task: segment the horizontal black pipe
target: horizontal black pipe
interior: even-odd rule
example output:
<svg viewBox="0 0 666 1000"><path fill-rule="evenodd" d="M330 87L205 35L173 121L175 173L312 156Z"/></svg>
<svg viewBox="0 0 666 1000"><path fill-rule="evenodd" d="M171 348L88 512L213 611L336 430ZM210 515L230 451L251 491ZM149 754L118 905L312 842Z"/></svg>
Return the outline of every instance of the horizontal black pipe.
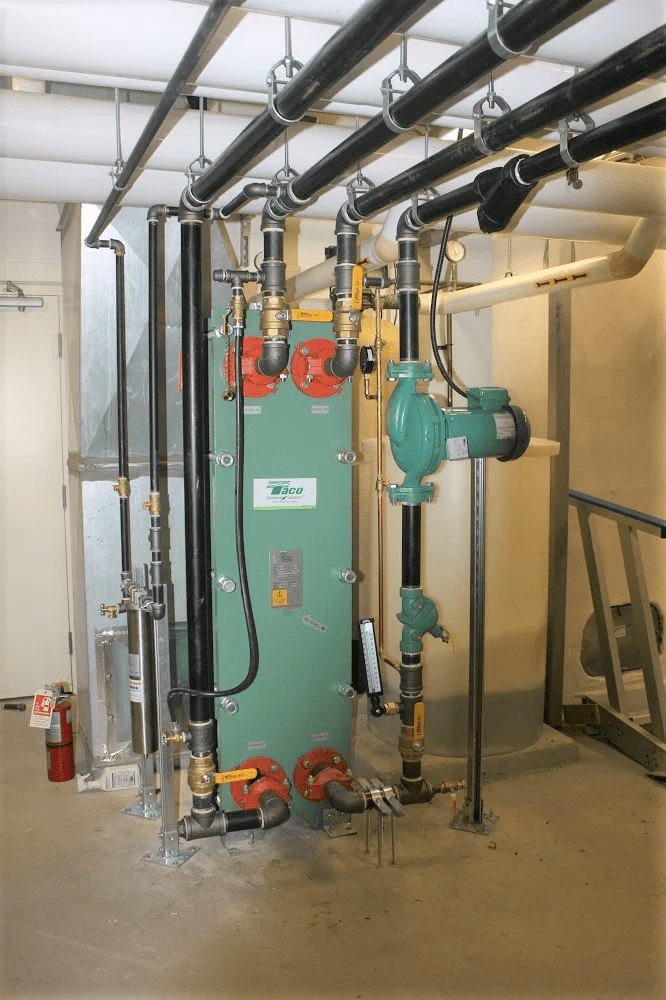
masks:
<svg viewBox="0 0 666 1000"><path fill-rule="evenodd" d="M459 50L395 101L390 112L397 125L405 129L422 121L425 115L451 102L471 85L503 62L503 58L495 52L489 43L487 33L483 32ZM298 199L308 201L319 191L346 173L350 166L354 166L395 138L395 133L386 123L382 114L378 114L297 178L289 188L295 199L289 206L289 193L280 201L294 211ZM499 29L503 42L514 51L522 51L568 18L590 4L590 0L524 0L499 18ZM377 208L364 214L374 214Z"/></svg>
<svg viewBox="0 0 666 1000"><path fill-rule="evenodd" d="M289 805L272 791L266 791L261 795L259 808L226 812L218 810L208 826L203 826L197 822L196 817L187 816L179 821L178 830L181 837L186 841L225 835L230 833L260 829L272 829L286 822L290 817Z"/></svg>
<svg viewBox="0 0 666 1000"><path fill-rule="evenodd" d="M232 4L232 0L212 0L182 58L144 128L134 148L130 154L85 242L87 246L92 246L103 232L124 192L128 189L135 173L176 101L185 87L193 81L203 67L202 58L221 21Z"/></svg>
<svg viewBox="0 0 666 1000"><path fill-rule="evenodd" d="M224 219L228 219L251 200L258 198L265 198L274 195L278 187L274 184L261 182L250 182L233 198L225 205L215 211L215 218Z"/></svg>
<svg viewBox="0 0 666 1000"><path fill-rule="evenodd" d="M563 158L558 144L536 154L516 157L503 167L492 168L479 174L472 182L419 206L417 217L410 208L405 214L413 224L431 225L440 219L469 209L480 203L484 206L497 197L501 185L510 179L511 168L518 179L516 184L524 189L524 199L539 180L569 168L570 164ZM666 99L662 99L569 139L568 147L570 156L579 164L663 132L666 119ZM492 229L482 226L482 231L498 231L510 221L510 214L504 221L502 227L495 225ZM517 205L511 204L511 212L515 211Z"/></svg>
<svg viewBox="0 0 666 1000"><path fill-rule="evenodd" d="M659 73L666 65L666 29L658 28L633 42L594 66L573 76L520 106L502 115L482 128L482 140L493 152L498 152L512 142L530 135L563 117L590 106L651 75ZM355 212L362 218L366 218L408 197L415 191L437 182L458 170L484 159L484 154L476 145L473 136L467 136L360 196L354 203Z"/></svg>
<svg viewBox="0 0 666 1000"><path fill-rule="evenodd" d="M288 122L299 120L308 109L408 18L425 5L426 0L368 0L322 47L293 78L282 87L275 100L275 107L279 115ZM287 126L276 120L267 109L260 113L191 185L183 200L192 208L209 205L227 185L251 163Z"/></svg>
<svg viewBox="0 0 666 1000"><path fill-rule="evenodd" d="M630 145L666 130L666 99L661 99L615 120L596 127L569 140L568 144L570 155L579 163L584 163L596 157ZM527 158L520 166L520 176L526 183L532 183L558 172L569 167L560 153L559 146L555 146Z"/></svg>

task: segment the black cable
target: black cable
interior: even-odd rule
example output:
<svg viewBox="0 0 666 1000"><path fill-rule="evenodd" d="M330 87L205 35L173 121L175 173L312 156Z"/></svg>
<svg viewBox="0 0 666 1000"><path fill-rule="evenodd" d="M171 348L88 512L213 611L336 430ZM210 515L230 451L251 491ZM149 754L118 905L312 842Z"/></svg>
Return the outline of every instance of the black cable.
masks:
<svg viewBox="0 0 666 1000"><path fill-rule="evenodd" d="M244 538L244 464L245 442L244 399L242 373L242 349L243 339L242 332L237 331L235 342L234 357L236 377L236 417L235 508L236 551L239 577L239 582L246 624L249 648L249 665L245 678L236 686L226 690L201 691L190 688L179 687L173 688L167 693L167 704L172 721L176 722L173 700L179 694L214 698L230 696L246 690L256 680L259 664L259 649L255 623L248 582Z"/></svg>
<svg viewBox="0 0 666 1000"><path fill-rule="evenodd" d="M446 247L451 228L453 216L449 215L446 220L433 279L433 284L431 296L430 317L430 337L433 353L439 370L442 376L451 388L466 399L468 393L456 383L444 366L440 353L441 347L437 344L436 329L437 301L439 285L443 264L446 253Z"/></svg>

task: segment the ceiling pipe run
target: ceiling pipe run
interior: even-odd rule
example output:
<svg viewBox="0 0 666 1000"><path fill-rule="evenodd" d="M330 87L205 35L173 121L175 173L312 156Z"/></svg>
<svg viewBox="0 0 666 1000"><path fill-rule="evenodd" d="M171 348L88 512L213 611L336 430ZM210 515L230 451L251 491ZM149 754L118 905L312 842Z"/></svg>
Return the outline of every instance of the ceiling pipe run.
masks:
<svg viewBox="0 0 666 1000"><path fill-rule="evenodd" d="M363 161L402 132L411 128L428 114L450 102L474 83L506 61L515 58L574 13L589 5L590 0L522 0L499 19L497 27L499 41L491 39L489 31L483 32L441 64L423 79L416 82L392 103L293 181L270 202L272 214L285 216L294 212L324 188L346 173L351 166ZM376 214L370 209L366 215Z"/></svg>
<svg viewBox="0 0 666 1000"><path fill-rule="evenodd" d="M425 4L426 0L368 0L298 72L273 96L272 106L261 112L216 159L183 193L182 202L186 210L197 211L210 205L238 174L254 161L285 129L299 121L318 99L337 83L409 17Z"/></svg>
<svg viewBox="0 0 666 1000"><path fill-rule="evenodd" d="M213 0L204 15L200 24L133 150L120 173L114 180L114 185L97 219L85 241L87 246L94 247L102 233L114 214L125 190L132 184L137 171L150 154L152 145L172 110L176 100L184 92L190 89L190 81L195 78L212 54L212 43L219 27L230 6L230 0Z"/></svg>

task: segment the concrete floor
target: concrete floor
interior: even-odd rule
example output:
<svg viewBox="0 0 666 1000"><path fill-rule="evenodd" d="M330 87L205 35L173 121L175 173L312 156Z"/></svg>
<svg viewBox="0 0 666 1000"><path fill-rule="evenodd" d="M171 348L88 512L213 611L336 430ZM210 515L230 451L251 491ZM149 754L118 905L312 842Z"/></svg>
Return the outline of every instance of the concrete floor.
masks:
<svg viewBox="0 0 666 1000"><path fill-rule="evenodd" d="M3 873L2 886L2 998L26 1000L147 1000L181 998L226 1000L497 1000L662 1000L666 993L664 954L666 890L663 838L666 815L666 789L618 754L583 737L578 762L534 772L490 778L484 802L502 817L491 839L450 830L451 799L441 795L430 805L412 807L398 823L398 866L377 868L374 855L365 855L362 835L332 840L292 819L284 828L272 832L250 853L232 857L220 841L207 842L183 868L171 871L144 863L139 857L157 844L158 824L126 816L120 810L134 799L132 793L77 792L74 782L58 785L47 782L43 732L29 729L27 713L0 712Z"/></svg>

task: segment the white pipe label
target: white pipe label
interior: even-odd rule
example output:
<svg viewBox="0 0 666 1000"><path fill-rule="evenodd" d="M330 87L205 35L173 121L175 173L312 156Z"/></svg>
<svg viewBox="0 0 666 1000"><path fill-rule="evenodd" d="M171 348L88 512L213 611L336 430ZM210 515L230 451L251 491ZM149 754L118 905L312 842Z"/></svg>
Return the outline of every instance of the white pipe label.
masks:
<svg viewBox="0 0 666 1000"><path fill-rule="evenodd" d="M466 436L460 437L452 437L447 439L447 458L452 461L465 459L469 458L468 441Z"/></svg>
<svg viewBox="0 0 666 1000"><path fill-rule="evenodd" d="M317 480L313 478L304 479L277 478L273 479L254 479L253 484L253 509L273 509L277 508L302 509L312 509L317 507Z"/></svg>
<svg viewBox="0 0 666 1000"><path fill-rule="evenodd" d="M307 615L302 618L303 623L312 627L322 632L326 632L327 627L310 616Z"/></svg>
<svg viewBox="0 0 666 1000"><path fill-rule="evenodd" d="M515 439L516 435L516 427L514 419L511 413L504 412L493 414L496 426L496 432L497 440L504 440Z"/></svg>

